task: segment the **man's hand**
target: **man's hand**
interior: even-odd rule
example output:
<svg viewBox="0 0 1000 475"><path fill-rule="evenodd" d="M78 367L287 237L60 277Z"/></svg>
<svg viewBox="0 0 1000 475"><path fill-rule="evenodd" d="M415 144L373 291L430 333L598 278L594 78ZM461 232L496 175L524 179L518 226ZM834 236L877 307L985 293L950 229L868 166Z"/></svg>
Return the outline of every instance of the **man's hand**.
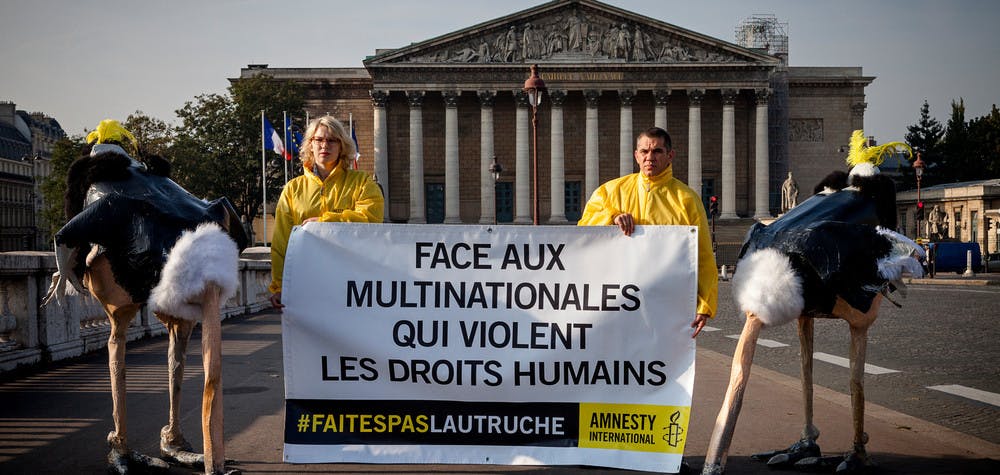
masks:
<svg viewBox="0 0 1000 475"><path fill-rule="evenodd" d="M613 223L618 226L621 231L627 236L629 236L633 233L635 226L634 218L631 214L627 213L623 213L616 215L613 219Z"/></svg>
<svg viewBox="0 0 1000 475"><path fill-rule="evenodd" d="M707 322L710 316L706 314L696 314L695 318L691 324L691 328L694 328L695 330L691 338L696 338L700 333Z"/></svg>
<svg viewBox="0 0 1000 475"><path fill-rule="evenodd" d="M276 309L281 310L284 306L281 301L282 294L281 290L271 295L269 299L272 306Z"/></svg>
<svg viewBox="0 0 1000 475"><path fill-rule="evenodd" d="M319 217L309 217L311 218L307 218L302 221L302 225L304 225L307 223L311 222L315 222L319 221Z"/></svg>

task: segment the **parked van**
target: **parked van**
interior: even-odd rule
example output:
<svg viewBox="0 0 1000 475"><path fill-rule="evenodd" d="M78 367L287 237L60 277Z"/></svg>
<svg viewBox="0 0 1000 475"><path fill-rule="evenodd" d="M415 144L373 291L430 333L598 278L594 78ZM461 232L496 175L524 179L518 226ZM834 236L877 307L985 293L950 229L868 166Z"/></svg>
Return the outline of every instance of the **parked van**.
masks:
<svg viewBox="0 0 1000 475"><path fill-rule="evenodd" d="M972 270L977 273L982 271L982 259L981 250L979 244L975 242L940 242L929 244L933 248L935 263L935 272L953 272L960 273L965 271L967 264L967 252L971 251L972 255Z"/></svg>

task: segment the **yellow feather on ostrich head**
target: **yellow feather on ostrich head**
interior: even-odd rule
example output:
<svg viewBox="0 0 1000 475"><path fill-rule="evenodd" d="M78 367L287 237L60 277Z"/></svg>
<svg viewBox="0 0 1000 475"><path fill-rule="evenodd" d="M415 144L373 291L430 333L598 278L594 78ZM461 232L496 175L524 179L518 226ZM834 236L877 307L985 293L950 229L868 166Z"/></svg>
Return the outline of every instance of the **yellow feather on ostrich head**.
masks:
<svg viewBox="0 0 1000 475"><path fill-rule="evenodd" d="M903 142L895 141L880 145L868 146L863 130L854 130L850 140L850 150L845 162L852 167L850 174L854 175L869 176L879 173L878 166L882 164L890 154L902 152L906 152L908 159L912 159L912 151L909 145Z"/></svg>
<svg viewBox="0 0 1000 475"><path fill-rule="evenodd" d="M130 153L135 153L137 150L137 141L133 134L126 129L117 120L105 119L100 122L96 129L90 132L87 136L87 143L92 145L103 144L116 144L124 148Z"/></svg>

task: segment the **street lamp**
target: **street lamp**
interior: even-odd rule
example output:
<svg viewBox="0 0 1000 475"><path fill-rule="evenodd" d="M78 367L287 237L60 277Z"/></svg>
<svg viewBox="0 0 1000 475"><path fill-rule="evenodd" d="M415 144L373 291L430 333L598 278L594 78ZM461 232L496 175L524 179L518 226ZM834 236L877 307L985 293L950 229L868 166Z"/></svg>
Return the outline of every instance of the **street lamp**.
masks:
<svg viewBox="0 0 1000 475"><path fill-rule="evenodd" d="M494 225L497 225L497 215L498 211L496 206L497 200L497 187L498 181L502 172L503 172L503 168L497 160L496 156L492 156L492 162L488 169L494 179Z"/></svg>
<svg viewBox="0 0 1000 475"><path fill-rule="evenodd" d="M538 225L539 214L538 191L537 140L537 108L541 104L543 93L547 90L544 81L538 76L538 65L531 65L530 70L530 76L524 83L524 90L528 97L528 102L532 109L533 163L533 225Z"/></svg>
<svg viewBox="0 0 1000 475"><path fill-rule="evenodd" d="M923 204L921 200L920 189L922 176L925 168L925 163L921 160L921 152L917 152L917 157L912 166L913 166L916 178L918 215L916 221L917 227L916 234L918 239L920 236L920 224L924 210L923 209Z"/></svg>

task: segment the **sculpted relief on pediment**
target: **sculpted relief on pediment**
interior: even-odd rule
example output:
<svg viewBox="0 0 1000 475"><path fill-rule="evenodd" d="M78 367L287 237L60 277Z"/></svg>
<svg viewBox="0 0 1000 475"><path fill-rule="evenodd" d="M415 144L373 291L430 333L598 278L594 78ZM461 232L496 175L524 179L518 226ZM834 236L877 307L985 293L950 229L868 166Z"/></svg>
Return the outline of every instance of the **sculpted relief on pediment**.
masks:
<svg viewBox="0 0 1000 475"><path fill-rule="evenodd" d="M400 59L404 62L421 63L516 63L543 60L550 62L627 62L650 63L719 62L746 61L730 52L707 45L700 45L690 40L673 35L659 27L616 19L572 9L558 14L510 24L506 29L500 28L484 35L457 39L448 46L416 52Z"/></svg>

